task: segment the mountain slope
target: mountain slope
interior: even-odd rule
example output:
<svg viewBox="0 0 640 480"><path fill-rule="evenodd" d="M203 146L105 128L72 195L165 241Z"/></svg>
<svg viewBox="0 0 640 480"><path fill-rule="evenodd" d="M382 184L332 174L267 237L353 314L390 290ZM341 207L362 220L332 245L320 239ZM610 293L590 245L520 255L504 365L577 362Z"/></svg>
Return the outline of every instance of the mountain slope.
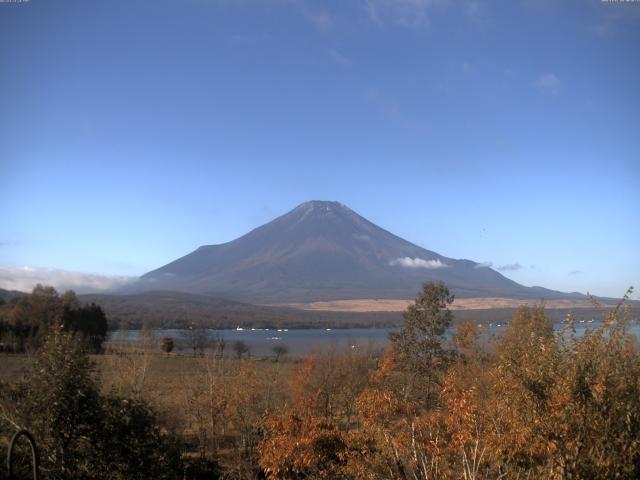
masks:
<svg viewBox="0 0 640 480"><path fill-rule="evenodd" d="M13 299L14 298L21 297L26 295L26 293L14 290L8 290L0 288L0 304L3 302L7 302Z"/></svg>
<svg viewBox="0 0 640 480"><path fill-rule="evenodd" d="M571 295L544 289L524 287L493 270L472 261L451 259L413 244L375 225L338 202L310 201L302 204L290 212L229 243L203 246L193 252L141 277L135 290L173 290L202 294L214 294L221 297L244 301L269 303L368 298L413 298L425 280L442 280L459 296L493 296L531 298L564 298Z"/></svg>

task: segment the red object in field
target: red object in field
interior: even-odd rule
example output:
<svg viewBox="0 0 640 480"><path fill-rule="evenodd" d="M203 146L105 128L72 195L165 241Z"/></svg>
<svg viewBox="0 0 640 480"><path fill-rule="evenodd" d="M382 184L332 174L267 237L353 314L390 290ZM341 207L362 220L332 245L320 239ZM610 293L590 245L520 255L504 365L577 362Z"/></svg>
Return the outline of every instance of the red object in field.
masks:
<svg viewBox="0 0 640 480"><path fill-rule="evenodd" d="M172 351L174 347L174 341L171 337L166 337L161 339L161 346L162 350L168 353Z"/></svg>

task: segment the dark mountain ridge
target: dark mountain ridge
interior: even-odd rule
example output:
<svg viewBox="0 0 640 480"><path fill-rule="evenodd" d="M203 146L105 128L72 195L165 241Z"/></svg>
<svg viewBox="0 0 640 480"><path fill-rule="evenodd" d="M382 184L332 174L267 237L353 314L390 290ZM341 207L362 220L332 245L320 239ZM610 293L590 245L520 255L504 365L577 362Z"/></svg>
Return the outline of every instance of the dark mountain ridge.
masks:
<svg viewBox="0 0 640 480"><path fill-rule="evenodd" d="M235 240L223 244L202 246L191 253L142 276L129 291L170 290L209 295L252 303L302 302L367 298L413 298L425 281L443 280L458 297L500 297L533 299L584 298L581 294L559 292L538 287L525 287L505 277L496 271L471 260L449 258L411 243L379 227L338 202L310 201Z"/></svg>

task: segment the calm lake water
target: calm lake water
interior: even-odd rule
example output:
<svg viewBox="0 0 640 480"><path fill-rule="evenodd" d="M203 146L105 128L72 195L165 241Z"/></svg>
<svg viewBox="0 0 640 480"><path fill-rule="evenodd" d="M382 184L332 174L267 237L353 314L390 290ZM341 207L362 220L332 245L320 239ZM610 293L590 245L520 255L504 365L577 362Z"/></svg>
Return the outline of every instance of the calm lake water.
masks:
<svg viewBox="0 0 640 480"><path fill-rule="evenodd" d="M252 355L272 355L274 346L281 345L286 346L290 355L306 355L312 352L319 352L331 349L344 350L348 349L383 348L388 341L388 329L374 328L328 329L255 329L247 328L240 330L220 330L210 329L206 331L209 339L223 338L226 343L226 352L233 354L232 346L234 342L241 340L249 347ZM172 337L176 345L175 351L182 352L190 352L189 340L190 334L189 330L155 330L154 333L158 340L164 337ZM108 342L137 343L140 337L140 331L118 331L110 332ZM575 323L576 334L581 337L589 330L594 330L600 322ZM488 339L506 328L505 324L492 324L483 334L483 338ZM640 324L634 322L629 330L640 339ZM558 323L556 329L564 328L565 324Z"/></svg>

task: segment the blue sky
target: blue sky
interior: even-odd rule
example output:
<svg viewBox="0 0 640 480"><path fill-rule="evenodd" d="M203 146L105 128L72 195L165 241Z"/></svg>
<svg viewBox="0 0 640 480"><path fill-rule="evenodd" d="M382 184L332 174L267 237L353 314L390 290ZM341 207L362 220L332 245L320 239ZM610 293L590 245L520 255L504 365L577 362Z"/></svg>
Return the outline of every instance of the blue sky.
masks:
<svg viewBox="0 0 640 480"><path fill-rule="evenodd" d="M32 1L0 5L0 287L22 286L40 276L73 286L85 280L98 288L162 265L202 245L226 242L310 199L338 200L381 226L413 242L447 256L489 263L519 283L619 297L631 283L640 287L640 4L550 0L501 2L428 0L351 0L316 2L310 0Z"/></svg>

